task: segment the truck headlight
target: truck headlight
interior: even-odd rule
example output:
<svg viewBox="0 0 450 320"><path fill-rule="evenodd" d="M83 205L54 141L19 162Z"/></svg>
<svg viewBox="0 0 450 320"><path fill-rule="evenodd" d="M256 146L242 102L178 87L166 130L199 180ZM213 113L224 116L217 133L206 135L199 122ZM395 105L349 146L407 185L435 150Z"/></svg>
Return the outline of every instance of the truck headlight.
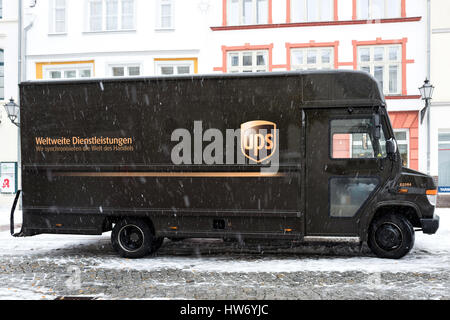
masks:
<svg viewBox="0 0 450 320"><path fill-rule="evenodd" d="M427 198L429 202L432 206L436 206L437 198L437 189L432 189L434 190L426 190L426 192Z"/></svg>

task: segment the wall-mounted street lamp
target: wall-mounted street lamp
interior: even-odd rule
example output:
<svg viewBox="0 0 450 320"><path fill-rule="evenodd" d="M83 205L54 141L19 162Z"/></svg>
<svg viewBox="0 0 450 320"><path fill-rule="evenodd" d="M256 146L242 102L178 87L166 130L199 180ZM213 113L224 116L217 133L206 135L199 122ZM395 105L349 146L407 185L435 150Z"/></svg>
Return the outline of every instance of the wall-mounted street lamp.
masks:
<svg viewBox="0 0 450 320"><path fill-rule="evenodd" d="M433 93L434 89L434 86L431 85L429 80L427 79L425 79L424 84L419 88L422 98L422 100L425 100L425 109L424 107L421 111L421 124L422 122L427 110L429 109L429 102L432 98Z"/></svg>
<svg viewBox="0 0 450 320"><path fill-rule="evenodd" d="M4 104L5 110L6 108L7 115L11 122L18 127L20 126L20 122L19 117L20 108L15 102L13 98L11 98L9 103Z"/></svg>
<svg viewBox="0 0 450 320"><path fill-rule="evenodd" d="M419 89L423 100L425 100L425 107L421 111L421 125L426 113L427 115L427 174L430 175L431 163L431 138L430 115L430 101L432 97L434 89L434 86L431 85L429 80L425 78L424 84Z"/></svg>

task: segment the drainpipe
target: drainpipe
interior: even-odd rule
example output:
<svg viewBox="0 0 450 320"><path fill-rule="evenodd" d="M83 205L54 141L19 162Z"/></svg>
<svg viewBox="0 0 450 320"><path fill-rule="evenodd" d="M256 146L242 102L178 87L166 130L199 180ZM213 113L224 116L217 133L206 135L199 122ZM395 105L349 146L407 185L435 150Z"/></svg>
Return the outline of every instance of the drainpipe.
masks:
<svg viewBox="0 0 450 320"><path fill-rule="evenodd" d="M18 84L20 84L22 79L22 23L23 17L22 4L22 0L19 0L18 3ZM17 97L17 104L20 105L20 92L18 92Z"/></svg>
<svg viewBox="0 0 450 320"><path fill-rule="evenodd" d="M23 29L23 0L18 0L18 84L19 84L24 80L26 80L26 72L27 68L26 64L27 46L27 34L33 25L34 19L31 20L27 26ZM20 114L19 110L18 121L19 122L18 131L17 146L18 152L17 156L18 172L18 185L17 187L20 191L22 186L21 175L21 147ZM20 106L20 88L18 85L17 104ZM21 206L22 202L20 199L19 208L23 207Z"/></svg>
<svg viewBox="0 0 450 320"><path fill-rule="evenodd" d="M19 0L18 3L18 84L17 103L20 107L20 89L19 85L22 79L22 24L23 19L22 0ZM17 190L21 190L22 185L21 176L22 178L21 161L21 141L20 118L20 110L19 108L18 119L18 123L19 123L18 127L17 140L17 173ZM22 199L20 199L19 208L22 208Z"/></svg>
<svg viewBox="0 0 450 320"><path fill-rule="evenodd" d="M427 79L431 80L431 24L431 5L430 0L427 0ZM431 123L431 119L430 115L431 111L431 101L428 108L427 117L427 174L430 175L431 173Z"/></svg>
<svg viewBox="0 0 450 320"><path fill-rule="evenodd" d="M28 25L24 28L24 41L23 45L24 59L23 58L24 62L22 69L22 80L26 80L27 70L26 58L27 52L27 47L28 31L32 28L34 23L34 19L32 19Z"/></svg>

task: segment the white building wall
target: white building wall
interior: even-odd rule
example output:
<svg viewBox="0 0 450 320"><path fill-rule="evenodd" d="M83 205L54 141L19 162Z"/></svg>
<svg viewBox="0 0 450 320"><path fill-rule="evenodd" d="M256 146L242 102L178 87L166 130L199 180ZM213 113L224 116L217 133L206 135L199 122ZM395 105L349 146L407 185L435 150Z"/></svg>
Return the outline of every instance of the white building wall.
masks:
<svg viewBox="0 0 450 320"><path fill-rule="evenodd" d="M445 131L450 132L450 81L448 78L448 72L450 69L450 61L447 54L450 49L450 22L449 18L450 8L450 1L444 0L431 0L431 82L435 87L432 101L431 116L431 174L437 177L439 173L438 166L438 135L439 131Z"/></svg>
<svg viewBox="0 0 450 320"><path fill-rule="evenodd" d="M27 79L31 80L36 79L36 63L40 62L80 60L95 60L95 77L108 77L106 63L127 62L141 62L143 67L143 75L154 75L154 58L199 57L201 48L205 47L208 32L207 23L208 15L202 14L198 6L191 6L198 1L175 1L175 25L173 30L159 30L156 25L156 14L152 14L156 9L156 1L150 1L136 0L136 29L131 31L91 32L87 29L88 19L86 13L86 1L74 0L67 0L69 10L67 33L63 34L49 34L48 12L50 11L48 1L40 1L32 11L35 17L34 24L28 34L27 55ZM199 66L206 72L207 63L203 61Z"/></svg>
<svg viewBox="0 0 450 320"><path fill-rule="evenodd" d="M0 49L4 50L4 99L0 100L0 162L17 162L17 127L10 122L3 106L12 97L17 103L18 89L18 25L17 21L18 11L17 0L3 0L3 16L0 20Z"/></svg>
<svg viewBox="0 0 450 320"><path fill-rule="evenodd" d="M286 64L285 42L296 43L307 42L311 40L318 42L340 41L339 52L339 61L353 61L353 53L352 40L394 39L408 38L408 59L415 59L415 64L408 64L408 79L415 79L422 71L415 66L424 64L425 52L418 52L417 48L422 47L426 34L424 13L426 9L425 2L421 0L407 0L407 17L422 17L421 22L356 25L258 29L227 31L211 31L210 27L222 26L222 0L203 0L175 1L175 29L171 31L156 30L155 14L148 14L155 11L155 1L137 0L136 30L128 32L87 32L87 22L85 0L68 0L68 33L60 35L49 34L48 14L49 10L48 1L39 1L32 11L35 16L34 26L28 34L28 79L34 79L35 63L45 58L53 60L57 59L62 61L72 57L85 58L93 58L109 54L126 57L140 52L145 57L168 55L176 56L194 52L202 56L199 66L201 73L212 73L214 67L221 65L221 45L265 44L274 43L273 64ZM286 0L273 0L273 24L286 23ZM351 20L352 10L352 0L338 0L338 20ZM417 83L408 80L408 91L417 93ZM200 9L200 3L210 4L206 15ZM96 68L96 76L104 76L103 67ZM144 72L149 75L153 74L151 65L149 69L145 68Z"/></svg>

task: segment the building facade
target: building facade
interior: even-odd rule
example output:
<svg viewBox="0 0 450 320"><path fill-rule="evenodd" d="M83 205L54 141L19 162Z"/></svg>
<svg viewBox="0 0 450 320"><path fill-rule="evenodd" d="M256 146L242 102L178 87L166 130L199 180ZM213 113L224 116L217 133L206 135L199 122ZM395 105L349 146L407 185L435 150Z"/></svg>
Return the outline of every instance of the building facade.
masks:
<svg viewBox="0 0 450 320"><path fill-rule="evenodd" d="M252 1L222 0L222 9L216 10L222 13L222 17L215 16L216 25L211 27L213 33L209 56L213 57L222 56L222 60L214 66L213 71L232 72L325 69L345 69L364 70L370 73L380 82L386 97L391 120L396 133L404 165L417 170L426 171L426 131L419 124L419 111L423 106L418 88L423 82L426 76L426 51L424 47L426 40L426 0L322 0L318 1L298 0L282 0ZM250 52L253 56L250 63Z"/></svg>
<svg viewBox="0 0 450 320"><path fill-rule="evenodd" d="M450 62L445 53L446 49L450 49L450 22L447 15L450 11L450 1L442 0L431 0L431 81L435 86L431 107L431 174L438 177L439 193L450 193L450 90L450 81L446 74L450 69Z"/></svg>
<svg viewBox="0 0 450 320"><path fill-rule="evenodd" d="M363 70L370 73L380 82L386 97L389 112L399 145L404 166L427 172L427 129L420 121L420 111L424 105L418 89L427 76L427 0L119 0L45 0L28 9L29 17L24 35L24 48L26 60L24 71L25 79L58 79L210 73L263 72L320 69L344 69ZM442 17L433 28L439 32L432 35L446 36L445 10L440 11L439 6L448 6L447 1L434 5ZM432 174L437 175L438 132L433 132ZM433 110L433 124L449 116L448 108L442 107L439 115L435 113L436 106ZM450 100L445 89L441 88L440 104ZM445 79L443 74L432 83L438 88ZM355 141L348 147L357 151L359 142ZM441 72L437 65L435 73ZM443 123L438 128L446 128ZM433 107L438 105L435 99Z"/></svg>
<svg viewBox="0 0 450 320"><path fill-rule="evenodd" d="M17 186L17 180L18 141L17 143L18 130L16 126L10 122L3 106L11 97L17 102L18 92L18 0L0 0L0 193L4 194L11 193L15 193Z"/></svg>

